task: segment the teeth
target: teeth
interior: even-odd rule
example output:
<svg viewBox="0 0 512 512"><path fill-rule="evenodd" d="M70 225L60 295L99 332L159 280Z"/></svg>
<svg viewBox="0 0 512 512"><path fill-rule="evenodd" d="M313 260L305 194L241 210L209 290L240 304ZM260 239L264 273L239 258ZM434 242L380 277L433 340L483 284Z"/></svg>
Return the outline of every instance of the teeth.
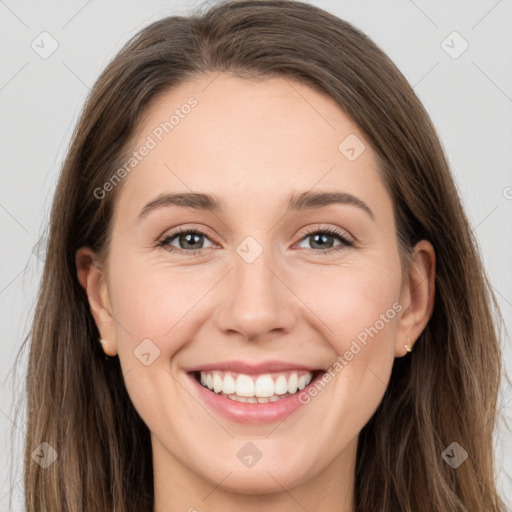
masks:
<svg viewBox="0 0 512 512"><path fill-rule="evenodd" d="M258 397L269 397L275 394L274 391L274 383L270 375L264 375L257 378L255 385L255 395Z"/></svg>
<svg viewBox="0 0 512 512"><path fill-rule="evenodd" d="M231 400L246 403L261 403L274 402L279 400L284 397L276 395L266 398L267 397L256 397L258 398L252 397L249 398L245 397L241 397L235 394L225 395L221 392L221 396L225 396ZM291 396L288 392L285 397Z"/></svg>
<svg viewBox="0 0 512 512"><path fill-rule="evenodd" d="M296 393L300 390L304 389L311 381L313 376L312 372L299 372L295 371L272 375L271 374L255 375L239 374L230 372L214 371L209 371L205 372L200 372L200 383L217 394L221 394L231 399L246 403L262 403L273 402Z"/></svg>
<svg viewBox="0 0 512 512"><path fill-rule="evenodd" d="M224 377L223 382L223 387L222 391L227 394L235 394L236 390L236 385L235 381L231 375L227 373Z"/></svg>
<svg viewBox="0 0 512 512"><path fill-rule="evenodd" d="M243 397L254 397L255 384L251 377L241 374L237 377L236 384L236 395Z"/></svg>
<svg viewBox="0 0 512 512"><path fill-rule="evenodd" d="M280 375L276 380L274 386L274 393L277 395L282 395L288 392L288 385L286 377L282 375Z"/></svg>
<svg viewBox="0 0 512 512"><path fill-rule="evenodd" d="M215 393L219 393L223 388L223 380L218 372L214 372L213 377L213 388Z"/></svg>
<svg viewBox="0 0 512 512"><path fill-rule="evenodd" d="M291 393L295 393L297 390L298 378L296 373L294 371L288 380L288 392Z"/></svg>

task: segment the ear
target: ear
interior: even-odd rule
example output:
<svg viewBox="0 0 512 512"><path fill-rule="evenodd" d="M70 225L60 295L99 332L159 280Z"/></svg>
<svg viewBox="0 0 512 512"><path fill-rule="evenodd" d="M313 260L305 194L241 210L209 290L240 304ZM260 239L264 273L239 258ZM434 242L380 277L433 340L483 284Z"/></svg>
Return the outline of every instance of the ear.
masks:
<svg viewBox="0 0 512 512"><path fill-rule="evenodd" d="M413 257L408 278L403 284L400 301L404 308L398 324L397 337L395 344L395 357L402 357L408 353L405 347L406 344L411 348L424 329L431 317L433 311L435 290L435 270L436 260L435 251L431 243L426 240L422 240L416 244L413 253Z"/></svg>
<svg viewBox="0 0 512 512"><path fill-rule="evenodd" d="M117 345L114 319L112 315L110 301L107 284L104 272L98 262L97 257L94 251L87 247L82 247L76 252L75 259L77 270L78 279L87 294L91 312L101 336L101 343L106 354L114 357L117 353Z"/></svg>

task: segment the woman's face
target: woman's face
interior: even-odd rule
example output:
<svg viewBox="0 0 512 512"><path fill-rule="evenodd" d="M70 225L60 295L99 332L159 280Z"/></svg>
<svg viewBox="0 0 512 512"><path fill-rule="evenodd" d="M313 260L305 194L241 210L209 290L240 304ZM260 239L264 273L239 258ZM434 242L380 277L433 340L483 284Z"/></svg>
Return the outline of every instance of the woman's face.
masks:
<svg viewBox="0 0 512 512"><path fill-rule="evenodd" d="M151 432L156 479L189 479L209 492L265 493L291 489L332 473L340 489L351 487L358 435L383 398L395 357L405 356L408 335L412 344L426 323L430 308L420 274L414 289L424 298L414 299L410 280L402 281L392 201L379 176L375 156L364 136L332 99L289 79L248 80L222 74L202 76L167 93L153 104L141 124L132 149L137 152L116 198L111 245L104 275L97 269L98 295L93 311L108 353L118 355L132 402ZM201 378L215 390L201 386Z"/></svg>

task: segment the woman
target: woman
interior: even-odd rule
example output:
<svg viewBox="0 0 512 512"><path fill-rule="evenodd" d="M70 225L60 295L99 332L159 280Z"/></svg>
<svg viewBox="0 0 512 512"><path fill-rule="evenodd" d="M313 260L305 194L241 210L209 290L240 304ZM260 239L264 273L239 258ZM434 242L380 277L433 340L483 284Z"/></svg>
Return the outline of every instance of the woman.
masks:
<svg viewBox="0 0 512 512"><path fill-rule="evenodd" d="M193 17L167 17L143 29L118 54L96 82L75 131L54 199L46 263L32 331L28 375L28 424L25 455L26 510L113 511L237 510L416 511L506 510L495 489L492 444L501 355L491 308L498 309L436 133L424 108L400 72L375 44L353 26L309 4L289 1L227 1Z"/></svg>

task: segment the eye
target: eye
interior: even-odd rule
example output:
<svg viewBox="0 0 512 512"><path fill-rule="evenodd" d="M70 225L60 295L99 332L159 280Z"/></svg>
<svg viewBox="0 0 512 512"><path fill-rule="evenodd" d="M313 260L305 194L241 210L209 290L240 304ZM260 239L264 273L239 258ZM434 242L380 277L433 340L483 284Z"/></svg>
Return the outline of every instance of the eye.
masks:
<svg viewBox="0 0 512 512"><path fill-rule="evenodd" d="M318 247L323 250L315 252L329 253L340 250L347 247L351 247L355 245L353 241L349 240L343 232L335 228L330 228L318 229L309 231L301 240L302 241L310 239L313 247ZM336 238L341 242L333 247L332 240Z"/></svg>
<svg viewBox="0 0 512 512"><path fill-rule="evenodd" d="M175 252L181 255L191 256L203 254L205 248L203 245L205 238L209 240L207 234L198 229L191 229L182 228L172 233L166 235L158 242L158 246L162 247L171 252ZM313 250L316 247L322 249L319 251L313 251L326 254L356 245L353 241L348 239L343 232L335 228L328 228L320 229L316 228L308 232L301 238L301 242L308 239L312 240ZM337 239L341 242L333 246L332 239ZM177 242L178 246L174 245Z"/></svg>
<svg viewBox="0 0 512 512"><path fill-rule="evenodd" d="M180 229L170 234L166 235L158 244L160 246L171 252L186 253L187 256L192 255L201 254L203 250L202 244L207 235L199 229ZM172 244L176 240L178 247Z"/></svg>

